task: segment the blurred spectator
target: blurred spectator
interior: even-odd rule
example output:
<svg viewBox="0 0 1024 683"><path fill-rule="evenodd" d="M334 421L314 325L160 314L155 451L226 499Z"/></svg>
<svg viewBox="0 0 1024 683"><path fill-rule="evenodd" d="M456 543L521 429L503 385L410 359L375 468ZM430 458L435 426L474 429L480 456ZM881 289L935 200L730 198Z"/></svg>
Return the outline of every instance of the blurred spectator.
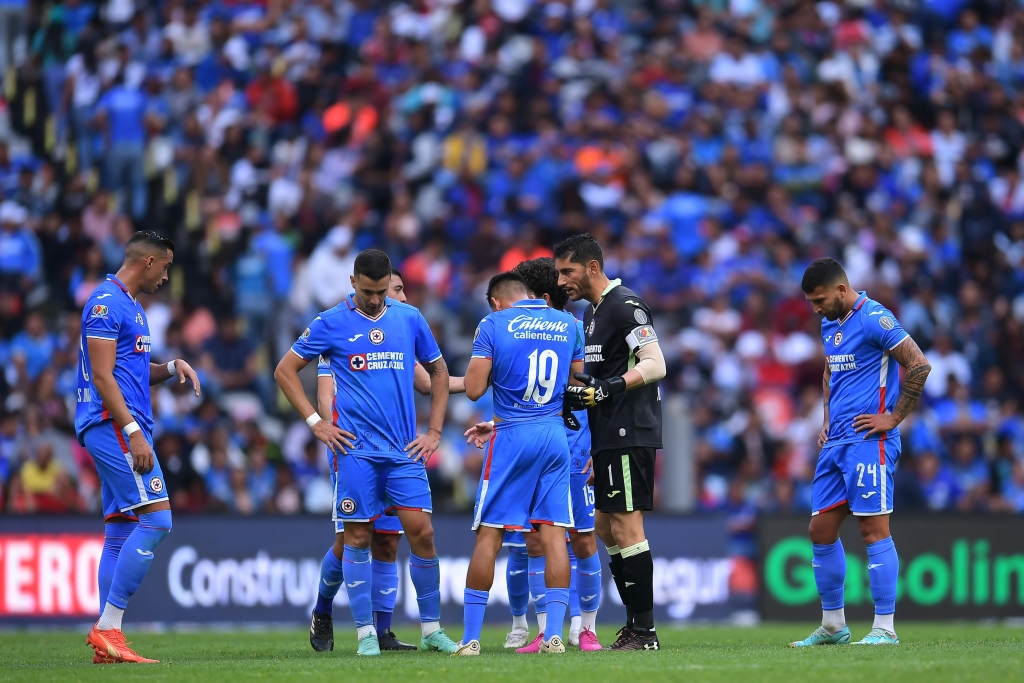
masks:
<svg viewBox="0 0 1024 683"><path fill-rule="evenodd" d="M204 346L199 365L205 371L211 389L215 392L230 391L257 391L256 380L256 366L257 360L253 346L245 337L239 334L239 321L231 316L218 321L217 332Z"/></svg>
<svg viewBox="0 0 1024 683"><path fill-rule="evenodd" d="M340 224L332 229L310 257L307 274L313 298L319 310L325 310L338 304L352 292L350 277L352 272L356 254L352 248L353 234L351 228Z"/></svg>

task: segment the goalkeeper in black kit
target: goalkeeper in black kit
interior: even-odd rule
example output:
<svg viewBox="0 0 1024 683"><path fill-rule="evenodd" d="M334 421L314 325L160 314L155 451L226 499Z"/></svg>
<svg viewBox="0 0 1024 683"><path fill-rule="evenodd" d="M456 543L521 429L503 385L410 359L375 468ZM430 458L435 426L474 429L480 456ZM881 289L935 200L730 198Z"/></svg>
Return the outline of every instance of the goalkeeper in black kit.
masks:
<svg viewBox="0 0 1024 683"><path fill-rule="evenodd" d="M619 280L611 280L604 274L602 249L591 235L576 235L556 245L554 251L560 284L574 301L584 299L590 303L584 314L585 372L574 375L583 385L566 388L566 406L572 409L587 409L591 429L596 512L594 525L610 556L610 569L628 617L611 650L656 650L660 648L653 621L653 559L644 533L643 512L652 510L656 450L662 447L662 418L660 393L657 382L667 374L649 306Z"/></svg>

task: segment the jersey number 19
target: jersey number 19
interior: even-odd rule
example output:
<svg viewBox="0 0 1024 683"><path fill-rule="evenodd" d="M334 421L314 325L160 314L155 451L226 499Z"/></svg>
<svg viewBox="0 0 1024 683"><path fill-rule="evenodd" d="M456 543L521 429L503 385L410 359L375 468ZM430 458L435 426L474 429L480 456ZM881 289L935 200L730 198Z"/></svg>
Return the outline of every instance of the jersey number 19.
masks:
<svg viewBox="0 0 1024 683"><path fill-rule="evenodd" d="M522 400L534 402L541 405L548 403L553 397L558 369L558 355L552 350L548 349L541 352L535 349L528 357L529 361L528 386Z"/></svg>

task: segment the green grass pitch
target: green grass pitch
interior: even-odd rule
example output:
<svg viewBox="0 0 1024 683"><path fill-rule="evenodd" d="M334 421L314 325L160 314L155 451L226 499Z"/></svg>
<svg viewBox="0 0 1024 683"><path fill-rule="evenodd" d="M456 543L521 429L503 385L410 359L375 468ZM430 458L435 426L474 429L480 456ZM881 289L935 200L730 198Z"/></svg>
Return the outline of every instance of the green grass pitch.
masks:
<svg viewBox="0 0 1024 683"><path fill-rule="evenodd" d="M0 681L175 681L285 681L295 683L309 681L399 683L440 680L449 683L527 683L553 681L639 683L651 681L784 682L818 681L825 683L984 681L1024 681L1024 628L958 624L897 624L902 644L896 647L831 646L804 650L789 650L785 644L812 631L814 624L785 625L773 624L751 628L703 627L658 629L663 649L656 653L582 653L572 650L561 656L506 654L501 648L506 630L490 628L484 632L484 654L478 658L452 659L434 652L386 653L375 659L356 658L354 631L339 629L334 653L313 653L305 630L133 633L130 627L127 634L141 654L163 660L157 665L93 666L83 631L0 632ZM850 626L856 640L868 631L868 624ZM414 630L401 627L397 635L413 643ZM612 630L598 629L603 641L611 640Z"/></svg>

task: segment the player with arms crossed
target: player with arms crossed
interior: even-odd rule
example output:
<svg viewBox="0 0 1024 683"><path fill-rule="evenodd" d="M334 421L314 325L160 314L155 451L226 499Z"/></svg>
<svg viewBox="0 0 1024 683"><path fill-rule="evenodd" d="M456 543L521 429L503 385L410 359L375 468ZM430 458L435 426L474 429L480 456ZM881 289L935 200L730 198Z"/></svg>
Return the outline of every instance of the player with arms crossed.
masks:
<svg viewBox="0 0 1024 683"><path fill-rule="evenodd" d="M660 646L655 630L653 612L653 559L644 533L643 512L652 510L656 450L662 446L662 418L659 382L666 374L665 362L653 325L653 316L647 304L618 280L609 280L603 269L603 255L599 244L591 235L575 235L556 245L554 251L560 284L574 302L583 298L592 304L585 311L583 326L586 337L586 373L574 376L584 385L567 387L567 405L574 410L587 407L591 434L596 506L595 526L610 555L610 569L627 614L627 620L611 650L657 650Z"/></svg>
<svg viewBox="0 0 1024 683"><path fill-rule="evenodd" d="M164 477L153 450L153 420L150 387L178 375L180 383L190 380L198 397L201 385L192 367L180 358L165 364L152 364L150 357L150 333L145 312L137 297L140 292L153 293L168 279L168 270L174 255L174 242L152 231L135 232L127 243L124 263L115 275L109 275L89 297L82 315L75 428L79 441L93 457L100 479L105 522L104 546L98 569L101 615L85 641L94 649L94 663L154 663L158 661L141 657L129 647L121 630L123 612L151 566L155 549L171 529L171 513Z"/></svg>
<svg viewBox="0 0 1024 683"><path fill-rule="evenodd" d="M585 410L573 414L577 424L565 427L570 449L571 476L570 481L575 526L569 533L573 571L570 587L570 612L579 608L579 616L572 619L568 642L584 651L601 650L596 634L596 618L602 590L601 560L598 555L594 530L594 488L588 480L592 463L590 458L591 438ZM545 560L537 535L515 532L506 536L504 545L509 546L509 561L506 570L510 607L513 613L513 628L506 640L505 648L518 648L519 653L534 653L540 651L546 625L544 576ZM538 258L518 264L512 271L522 277L532 297L543 300L551 307L562 312L568 302L568 295L558 284L558 272L553 258ZM539 626L538 636L529 644L525 616L529 593L534 596ZM486 421L467 431L466 436L478 446L489 438L492 427ZM576 320L577 332L583 337L582 321Z"/></svg>
<svg viewBox="0 0 1024 683"><path fill-rule="evenodd" d="M846 556L838 533L848 514L856 515L867 550L870 590L876 608L872 630L857 645L893 645L899 643L893 627L899 560L888 526L893 500L893 473L902 447L898 426L916 406L931 368L925 356L889 310L851 287L846 273L835 259L823 258L814 261L803 274L802 288L816 315L822 316L821 333L826 355L823 383L825 406L824 425L819 438L820 452L812 484L813 510L808 532L813 546L812 566L823 609L822 625L804 640L791 643L792 647L850 643L851 637L844 615ZM902 388L899 392L899 366L906 369Z"/></svg>
<svg viewBox="0 0 1024 683"><path fill-rule="evenodd" d="M399 518L392 514L379 517L374 520L370 546L372 579L371 584L373 617L380 650L407 651L417 650L416 646L401 642L390 629L399 585L397 554L400 536L403 532ZM333 421L332 406L335 393L335 385L328 361L321 356L318 367L317 403L319 415L325 420ZM316 651L330 651L333 647L333 632L332 603L327 603L319 606L327 612L315 614L310 633L310 643ZM392 267L388 296L401 303L406 303L402 274ZM418 393L429 395L431 388L431 378L423 366L417 363L414 367L414 387ZM449 377L449 393L464 393L463 377ZM337 528L338 543L344 544L344 523L339 521Z"/></svg>
<svg viewBox="0 0 1024 683"><path fill-rule="evenodd" d="M495 559L502 546L505 531L535 527L546 558L546 599L549 619L541 653L565 653L561 630L568 607L570 574L564 531L574 526L571 506L569 448L562 416L564 391L572 370L582 370L583 347L573 315L550 308L544 300L530 299L528 289L521 276L505 272L490 279L487 295L494 311L477 328L472 356L465 379L467 397L477 401L493 382L495 425L486 454L474 509L475 546L468 570L464 598L464 633L457 656L479 655L480 635L490 588L494 578Z"/></svg>
<svg viewBox="0 0 1024 683"><path fill-rule="evenodd" d="M421 624L421 649L452 653L458 648L440 627L440 575L431 522L431 496L424 463L438 449L448 396L448 370L427 323L417 309L387 297L392 268L386 253L372 248L357 255L352 278L353 293L344 302L318 315L279 363L274 376L291 405L304 416L315 436L331 449L331 467L336 506L333 516L337 533L334 545L327 551L322 564L317 603L314 609L310 635L330 648L334 645L331 606L343 579L346 583L358 638L358 655L380 655L379 641L373 624L372 577L369 548L374 519L395 510L411 546L410 575L417 594ZM321 419L307 399L297 373L311 360L322 356L330 366L336 387L331 421ZM417 436L413 386L414 363L419 359L431 377L432 398L428 433Z"/></svg>

